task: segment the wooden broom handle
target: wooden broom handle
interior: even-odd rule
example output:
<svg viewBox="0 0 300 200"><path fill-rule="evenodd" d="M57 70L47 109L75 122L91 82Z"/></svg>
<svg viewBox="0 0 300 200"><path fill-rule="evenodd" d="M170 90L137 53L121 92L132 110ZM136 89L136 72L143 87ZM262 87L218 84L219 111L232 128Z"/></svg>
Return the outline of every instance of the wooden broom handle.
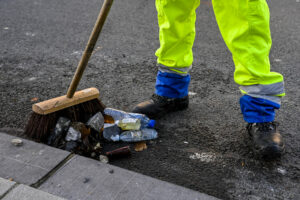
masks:
<svg viewBox="0 0 300 200"><path fill-rule="evenodd" d="M113 2L113 0L104 0L104 2L101 9L94 27L89 39L86 47L79 63L71 83L68 89L67 96L68 98L72 98L75 92L80 81L84 71L88 63L89 59L92 54L93 50L95 46L101 31L107 16L109 12Z"/></svg>

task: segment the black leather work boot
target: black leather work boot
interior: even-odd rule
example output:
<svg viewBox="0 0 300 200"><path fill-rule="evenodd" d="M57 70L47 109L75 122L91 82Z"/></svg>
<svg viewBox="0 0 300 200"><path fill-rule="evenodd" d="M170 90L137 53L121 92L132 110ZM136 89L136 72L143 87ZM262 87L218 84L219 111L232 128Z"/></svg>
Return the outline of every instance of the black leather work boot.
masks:
<svg viewBox="0 0 300 200"><path fill-rule="evenodd" d="M274 122L267 122L265 123L249 123L247 127L249 135L250 135L253 145L253 150L256 154L266 158L277 158L281 156L283 154L284 150L284 145L282 137L278 131L277 128L277 124Z"/></svg>
<svg viewBox="0 0 300 200"><path fill-rule="evenodd" d="M188 108L189 100L188 96L186 96L182 98L168 98L160 96L156 94L153 94L150 100L140 103L137 105L135 107L132 111L132 112L137 113L141 113L146 115L150 118L152 119L156 119L161 117L170 112L182 110Z"/></svg>

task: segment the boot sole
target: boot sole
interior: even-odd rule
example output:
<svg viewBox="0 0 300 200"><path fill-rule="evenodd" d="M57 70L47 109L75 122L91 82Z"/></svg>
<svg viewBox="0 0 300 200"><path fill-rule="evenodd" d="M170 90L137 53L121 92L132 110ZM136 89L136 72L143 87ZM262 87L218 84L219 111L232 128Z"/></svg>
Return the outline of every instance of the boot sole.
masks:
<svg viewBox="0 0 300 200"><path fill-rule="evenodd" d="M262 158L270 159L274 159L279 158L285 153L285 146L279 147L268 147L264 149L258 148L255 147L252 141L252 149L255 154L256 155Z"/></svg>

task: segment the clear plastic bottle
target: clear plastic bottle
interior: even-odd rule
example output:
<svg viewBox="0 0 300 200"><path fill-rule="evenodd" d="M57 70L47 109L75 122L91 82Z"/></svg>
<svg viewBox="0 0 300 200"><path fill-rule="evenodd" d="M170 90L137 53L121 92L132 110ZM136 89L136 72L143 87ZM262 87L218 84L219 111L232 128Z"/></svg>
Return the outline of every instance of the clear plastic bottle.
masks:
<svg viewBox="0 0 300 200"><path fill-rule="evenodd" d="M122 130L140 130L141 126L141 121L140 119L132 118L123 118L125 119L117 120L116 123Z"/></svg>
<svg viewBox="0 0 300 200"><path fill-rule="evenodd" d="M105 114L112 117L115 121L120 120L127 118L131 118L140 119L141 121L141 128L153 128L155 124L155 120L153 120L149 119L146 115L137 113L128 113L124 111L119 110L111 108L105 108L104 110L104 114Z"/></svg>
<svg viewBox="0 0 300 200"><path fill-rule="evenodd" d="M148 140L155 139L158 137L158 134L156 130L155 129L145 128L144 129L138 130L124 131L120 136L120 140L126 142L136 142Z"/></svg>
<svg viewBox="0 0 300 200"><path fill-rule="evenodd" d="M156 123L156 121L154 120L152 120L147 117L145 117L144 120L141 121L141 129L146 128L154 128L154 127Z"/></svg>
<svg viewBox="0 0 300 200"><path fill-rule="evenodd" d="M119 141L120 128L115 124L104 123L104 128L103 133L102 133L104 138L109 141Z"/></svg>
<svg viewBox="0 0 300 200"><path fill-rule="evenodd" d="M111 108L105 108L104 110L104 114L105 114L112 117L115 121L118 120L120 120L124 118L128 118L129 117L127 113L123 111Z"/></svg>

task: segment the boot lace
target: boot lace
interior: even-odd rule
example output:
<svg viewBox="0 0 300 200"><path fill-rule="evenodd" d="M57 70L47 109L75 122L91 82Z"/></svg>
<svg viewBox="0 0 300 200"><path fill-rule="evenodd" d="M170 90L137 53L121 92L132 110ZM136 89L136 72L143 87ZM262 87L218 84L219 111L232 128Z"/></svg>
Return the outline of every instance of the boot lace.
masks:
<svg viewBox="0 0 300 200"><path fill-rule="evenodd" d="M153 101L161 104L168 104L173 103L175 99L173 98L169 98L157 95L158 94L153 94L151 98Z"/></svg>
<svg viewBox="0 0 300 200"><path fill-rule="evenodd" d="M276 122L266 122L262 123L249 123L247 127L247 130L249 130L254 126L252 125L256 125L257 126L259 131L264 132L268 132L268 131L276 129L276 128L278 125L278 123Z"/></svg>

